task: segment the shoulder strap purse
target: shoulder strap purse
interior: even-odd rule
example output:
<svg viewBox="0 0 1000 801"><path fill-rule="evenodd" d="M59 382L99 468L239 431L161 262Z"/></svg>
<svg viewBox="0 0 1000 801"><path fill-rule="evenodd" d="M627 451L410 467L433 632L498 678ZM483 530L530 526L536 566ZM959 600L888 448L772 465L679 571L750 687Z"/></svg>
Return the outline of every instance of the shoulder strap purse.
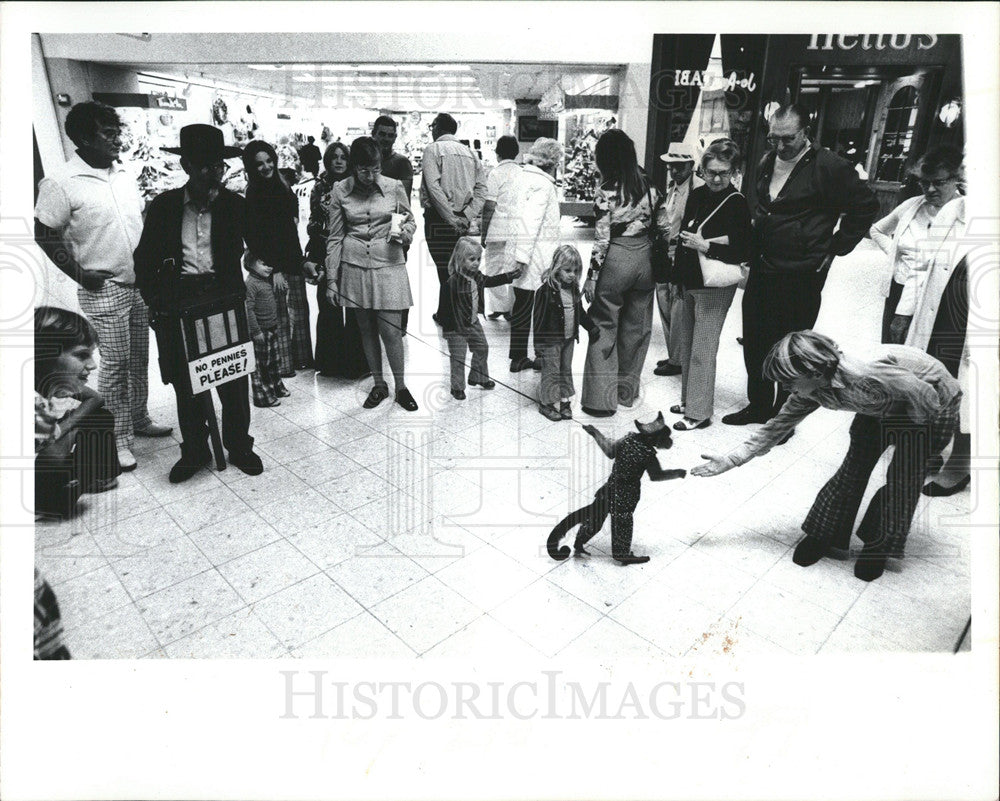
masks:
<svg viewBox="0 0 1000 801"><path fill-rule="evenodd" d="M738 264L732 264L716 259L709 258L705 253L698 251L699 262L704 286L709 288L714 287L724 287L736 285L743 281L745 268ZM701 237L704 225L723 207L730 198L743 195L738 192L734 192L722 200L717 206L702 222L696 230Z"/></svg>

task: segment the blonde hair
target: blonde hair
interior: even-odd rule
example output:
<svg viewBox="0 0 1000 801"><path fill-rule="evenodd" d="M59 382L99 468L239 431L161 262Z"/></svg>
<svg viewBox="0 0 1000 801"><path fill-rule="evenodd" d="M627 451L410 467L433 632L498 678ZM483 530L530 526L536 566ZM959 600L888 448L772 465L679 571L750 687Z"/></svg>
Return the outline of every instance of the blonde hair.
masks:
<svg viewBox="0 0 1000 801"><path fill-rule="evenodd" d="M829 337L810 330L789 333L774 345L764 360L762 372L765 378L778 382L808 377L820 376L831 379L840 363L842 354L838 345Z"/></svg>
<svg viewBox="0 0 1000 801"><path fill-rule="evenodd" d="M578 289L583 267L581 257L576 247L564 243L556 249L553 255L552 263L542 275L542 282L552 287L557 287L559 283L557 275L560 270L565 267L572 267L575 277L574 286Z"/></svg>
<svg viewBox="0 0 1000 801"><path fill-rule="evenodd" d="M448 271L449 277L459 271L459 265L463 263L465 256L474 254L477 260L481 257L482 251L482 247L477 239L467 236L458 239L451 255L448 266Z"/></svg>

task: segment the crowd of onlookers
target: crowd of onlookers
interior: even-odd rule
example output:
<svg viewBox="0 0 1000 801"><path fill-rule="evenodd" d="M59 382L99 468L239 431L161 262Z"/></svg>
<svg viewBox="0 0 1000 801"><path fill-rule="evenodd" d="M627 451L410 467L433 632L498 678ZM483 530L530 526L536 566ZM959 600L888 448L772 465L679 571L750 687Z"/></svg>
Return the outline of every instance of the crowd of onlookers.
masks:
<svg viewBox="0 0 1000 801"><path fill-rule="evenodd" d="M605 418L636 403L657 307L669 355L652 370L658 376L680 375L676 431L703 429L713 423L716 363L721 329L739 287L743 287L743 355L747 374L746 407L721 419L727 425L766 424L737 456L712 458L696 475L719 473L789 439L800 417L821 405L859 412L845 465L816 501L799 563L808 564L846 544L854 518L827 527L831 504L859 505L872 465L890 441L891 420L935 421L935 437L897 458L868 532L872 559L899 556L922 484L941 467L941 451L954 440L949 463L924 494L952 494L969 483L967 416L958 414L959 392L935 370L940 363L951 382L960 374L968 308L962 154L944 146L925 153L913 167L923 193L905 201L879 222L877 198L848 161L809 141L809 115L796 105L782 107L769 119L768 153L757 165L745 165L737 143L721 138L700 149L674 142L663 156L669 175L662 189L649 180L626 133L608 129L596 144L595 238L586 272L577 247L561 242L557 180L564 153L556 140L540 138L521 154L516 138L502 135L496 143L497 166L487 176L476 152L458 139L454 117L438 114L422 159L419 198L413 198L413 166L393 149L398 124L389 116L375 119L371 136L330 144L322 154L311 140L297 155L315 177L304 251L298 236L298 203L271 144L255 139L242 149L225 145L219 128L186 125L175 148L188 183L155 197L144 214L135 184L119 162L119 122L114 109L90 101L71 108L65 130L78 149L62 170L41 180L36 208L36 241L57 267L78 283L81 315L44 306L36 311L36 504L38 514L69 516L80 494L113 490L120 472L134 469L133 438L171 433L147 414L149 329L157 336L161 378L175 387L182 450L169 481L185 482L210 462L207 409L184 381L188 358L175 319L185 304L243 294L257 369L216 388L222 404L221 436L232 464L252 476L264 469L252 446L250 405L272 408L290 393L282 379L306 369L345 379L373 378L364 406L371 409L391 397L384 364L392 375L392 399L407 412L419 407L406 385L404 340L413 299L408 258L417 226L411 206L420 203L427 247L440 285L434 319L448 345L451 396L463 401L467 387L495 388L481 316L509 322L509 372L539 371L538 410L552 421L572 418L573 353L581 325L589 335L580 391L583 414ZM832 261L851 252L866 234L887 254L892 274L884 289L883 342L906 346L888 366L856 368L826 338L802 337L815 324ZM248 180L244 198L224 188L225 159L241 157ZM306 284L317 284L318 310L314 343ZM95 346L101 352L97 392L86 384ZM742 172L754 202L733 183ZM933 365L911 355L913 349L932 355Z"/></svg>

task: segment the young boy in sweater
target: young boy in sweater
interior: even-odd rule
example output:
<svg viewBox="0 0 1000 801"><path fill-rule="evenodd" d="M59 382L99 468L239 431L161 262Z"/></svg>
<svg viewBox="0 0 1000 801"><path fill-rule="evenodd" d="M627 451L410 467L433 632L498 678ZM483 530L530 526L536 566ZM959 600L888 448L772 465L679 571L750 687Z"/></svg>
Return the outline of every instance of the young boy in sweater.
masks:
<svg viewBox="0 0 1000 801"><path fill-rule="evenodd" d="M280 405L279 398L291 395L280 377L277 333L278 323L277 301L273 290L273 268L248 254L243 261L248 274L246 281L246 303L249 328L254 345L256 367L251 376L251 380L254 405L258 407L272 407Z"/></svg>

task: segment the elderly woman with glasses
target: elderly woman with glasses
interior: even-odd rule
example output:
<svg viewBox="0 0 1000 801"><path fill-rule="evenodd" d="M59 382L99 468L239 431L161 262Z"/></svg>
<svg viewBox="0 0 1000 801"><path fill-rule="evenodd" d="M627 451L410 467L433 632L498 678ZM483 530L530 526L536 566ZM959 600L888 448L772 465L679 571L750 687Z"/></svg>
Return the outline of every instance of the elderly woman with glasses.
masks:
<svg viewBox="0 0 1000 801"><path fill-rule="evenodd" d="M888 255L892 271L891 282L882 288L886 299L883 312L882 343L902 343L906 338L908 324L936 253L955 232L958 216L964 217L964 200L958 192L963 179L963 155L953 148L942 146L929 151L917 162L914 172L923 194L904 201L887 216L873 225L870 230L871 239Z"/></svg>
<svg viewBox="0 0 1000 801"><path fill-rule="evenodd" d="M701 158L701 176L706 184L691 191L686 204L674 263L677 280L682 289L682 308L678 338L682 376L681 402L669 410L684 416L672 428L682 431L704 428L711 424L714 411L716 363L721 331L737 289L736 283L726 286L705 286L699 255L732 264L741 264L749 260L752 235L750 211L745 198L732 184L733 175L740 167L741 152L736 143L729 139L719 139L710 144Z"/></svg>
<svg viewBox="0 0 1000 801"><path fill-rule="evenodd" d="M412 306L412 297L405 263L404 248L410 245L415 231L415 224L405 189L400 181L382 176L380 147L372 137L360 137L351 144L349 163L351 175L335 184L330 199L326 262L327 298L331 304L356 309L365 355L375 383L363 405L373 409L389 396L382 366L382 345L385 350L394 379L395 401L407 411L416 411L418 406L405 384L402 333L402 311Z"/></svg>
<svg viewBox="0 0 1000 801"><path fill-rule="evenodd" d="M871 229L871 237L888 255L893 272L883 315L883 342L901 343L922 349L941 361L952 375L965 385L968 354L966 337L969 306L968 268L969 246L963 242L966 224L965 197L960 193L964 182L963 156L952 147L942 146L928 151L917 163L914 172L923 193L903 203ZM968 427L969 409L963 405L950 456L940 475L923 489L925 495L950 497L969 486L971 441Z"/></svg>

